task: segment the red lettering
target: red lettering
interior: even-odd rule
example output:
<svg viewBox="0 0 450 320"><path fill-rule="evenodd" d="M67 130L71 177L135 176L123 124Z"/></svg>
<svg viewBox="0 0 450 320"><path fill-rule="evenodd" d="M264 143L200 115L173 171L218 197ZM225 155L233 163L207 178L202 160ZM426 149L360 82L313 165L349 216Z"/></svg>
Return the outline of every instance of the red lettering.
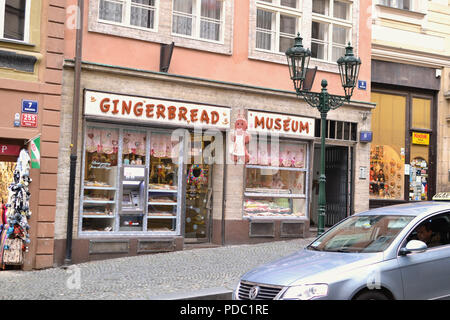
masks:
<svg viewBox="0 0 450 320"><path fill-rule="evenodd" d="M292 132L297 132L297 131L299 127L299 123L297 121L293 121L292 124Z"/></svg>
<svg viewBox="0 0 450 320"><path fill-rule="evenodd" d="M169 106L168 109L168 119L171 120L176 118L176 107L173 106Z"/></svg>
<svg viewBox="0 0 450 320"><path fill-rule="evenodd" d="M101 100L100 105L100 110L105 113L107 113L109 111L110 105L105 103L107 103L111 100L109 98L105 98Z"/></svg>
<svg viewBox="0 0 450 320"><path fill-rule="evenodd" d="M264 119L264 117L260 117L262 118L260 119L259 120L257 116L255 116L255 129L259 127L257 126L261 126L263 130L265 128Z"/></svg>
<svg viewBox="0 0 450 320"><path fill-rule="evenodd" d="M280 118L276 118L275 121L275 127L274 127L276 130L280 130L281 128L281 123L280 125L281 121L281 120Z"/></svg>
<svg viewBox="0 0 450 320"><path fill-rule="evenodd" d="M165 110L165 106L161 104L160 103L157 107L157 119L161 118L159 117L165 118L164 112Z"/></svg>
<svg viewBox="0 0 450 320"><path fill-rule="evenodd" d="M267 130L271 130L273 126L273 122L274 122L272 118L267 118L266 121L266 126Z"/></svg>
<svg viewBox="0 0 450 320"><path fill-rule="evenodd" d="M192 122L196 122L198 120L197 117L198 109L192 109L190 112L191 123Z"/></svg>
<svg viewBox="0 0 450 320"><path fill-rule="evenodd" d="M212 111L211 114L211 124L216 124L219 120L219 113L216 111Z"/></svg>
<svg viewBox="0 0 450 320"><path fill-rule="evenodd" d="M299 130L299 132L301 132L305 130L306 130L306 133L309 133L309 124L307 121L305 125L304 126L303 122L300 121Z"/></svg>
<svg viewBox="0 0 450 320"><path fill-rule="evenodd" d="M289 119L287 119L283 121L283 127L284 131L287 131L285 132L289 131L289 127L290 123L291 120Z"/></svg>
<svg viewBox="0 0 450 320"><path fill-rule="evenodd" d="M201 116L200 121L202 122L206 122L204 123L209 124L209 118L208 114L206 110L203 110Z"/></svg>
<svg viewBox="0 0 450 320"><path fill-rule="evenodd" d="M127 103L126 101L122 101L122 115L126 114L124 113L130 114L132 105L132 101L131 100Z"/></svg>
<svg viewBox="0 0 450 320"><path fill-rule="evenodd" d="M143 112L143 107L142 109L143 103L141 102L137 102L134 106L133 110L135 115L139 117L140 116L141 116Z"/></svg>
<svg viewBox="0 0 450 320"><path fill-rule="evenodd" d="M120 112L119 111L117 105L119 101L120 100L114 100L112 101L114 105L114 107L112 113L112 114L116 114Z"/></svg>
<svg viewBox="0 0 450 320"><path fill-rule="evenodd" d="M179 116L179 120L180 122L183 118L186 122L187 120L186 116L187 112L187 109L184 107L180 107L179 109L179 113L178 118Z"/></svg>
<svg viewBox="0 0 450 320"><path fill-rule="evenodd" d="M154 108L154 104L147 104L146 107L146 117L149 118L153 118L154 114L153 115Z"/></svg>

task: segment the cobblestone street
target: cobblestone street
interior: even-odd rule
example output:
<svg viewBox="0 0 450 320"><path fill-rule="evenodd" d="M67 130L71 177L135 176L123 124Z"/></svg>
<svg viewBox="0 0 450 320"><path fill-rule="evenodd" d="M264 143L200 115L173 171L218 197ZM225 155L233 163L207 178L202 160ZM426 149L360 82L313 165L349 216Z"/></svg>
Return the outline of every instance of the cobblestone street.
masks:
<svg viewBox="0 0 450 320"><path fill-rule="evenodd" d="M219 288L227 290L233 290L241 275L254 267L294 252L309 244L314 238L309 238L250 245L238 245L213 248L202 248L173 252L97 261L74 265L67 269L59 268L53 268L37 271L0 271L0 300L35 299L60 300L95 299L109 299L116 300L131 299L135 300L146 299L163 299L169 295L177 295L181 298L194 292L212 288Z"/></svg>

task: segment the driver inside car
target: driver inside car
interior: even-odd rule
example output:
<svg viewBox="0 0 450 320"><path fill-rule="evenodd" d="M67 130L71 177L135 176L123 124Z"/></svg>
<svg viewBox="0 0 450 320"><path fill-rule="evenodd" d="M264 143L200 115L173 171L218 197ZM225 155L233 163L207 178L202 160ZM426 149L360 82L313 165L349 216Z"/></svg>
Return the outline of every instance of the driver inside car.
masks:
<svg viewBox="0 0 450 320"><path fill-rule="evenodd" d="M441 245L440 239L440 235L438 233L434 233L432 230L431 226L431 222L427 221L417 227L416 231L417 231L417 239L426 243L427 247L433 247Z"/></svg>

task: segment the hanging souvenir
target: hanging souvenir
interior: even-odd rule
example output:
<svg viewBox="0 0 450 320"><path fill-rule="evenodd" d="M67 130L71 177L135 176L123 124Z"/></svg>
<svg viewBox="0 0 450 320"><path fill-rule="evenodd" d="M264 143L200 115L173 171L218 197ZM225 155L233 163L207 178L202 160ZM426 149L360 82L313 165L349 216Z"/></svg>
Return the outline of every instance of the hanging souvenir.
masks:
<svg viewBox="0 0 450 320"><path fill-rule="evenodd" d="M31 215L29 200L30 196L29 187L29 183L32 181L30 177L30 157L24 148L20 153L14 173L13 180L9 187L8 203L6 204L7 212L7 221L8 227L2 229L6 230L6 235L2 231L2 248L3 252L2 259L2 263L8 265L18 265L23 264L23 251L28 251L27 244L30 243L28 230L30 229L28 221Z"/></svg>
<svg viewBox="0 0 450 320"><path fill-rule="evenodd" d="M193 164L189 170L187 184L192 184L196 186L207 183L207 176L205 176L205 170L202 165L197 164Z"/></svg>

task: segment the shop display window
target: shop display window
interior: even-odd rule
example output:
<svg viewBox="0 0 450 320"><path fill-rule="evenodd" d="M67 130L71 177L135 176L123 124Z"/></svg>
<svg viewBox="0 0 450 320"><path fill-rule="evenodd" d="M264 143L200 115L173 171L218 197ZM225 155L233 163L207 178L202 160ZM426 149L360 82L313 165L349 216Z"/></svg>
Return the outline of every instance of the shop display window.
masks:
<svg viewBox="0 0 450 320"><path fill-rule="evenodd" d="M126 130L124 130L123 134L122 151L123 165L145 165L146 145L146 132Z"/></svg>
<svg viewBox="0 0 450 320"><path fill-rule="evenodd" d="M271 217L294 218L305 218L308 216L307 209L307 199L306 194L308 177L307 152L308 149L306 144L286 142L280 142L278 146L273 146L268 142L258 143L258 148L250 153L250 162L246 167L246 177L244 205L243 211L245 217Z"/></svg>
<svg viewBox="0 0 450 320"><path fill-rule="evenodd" d="M401 155L395 151L391 146L373 146L371 149L370 164L371 162L370 171L370 199L396 199L400 200L404 198L404 160L402 160Z"/></svg>
<svg viewBox="0 0 450 320"><path fill-rule="evenodd" d="M164 133L152 133L150 145L150 168L148 190L148 202L147 231L154 232L172 232L176 230L178 216L179 184L179 169L178 144L171 141L171 135Z"/></svg>
<svg viewBox="0 0 450 320"><path fill-rule="evenodd" d="M81 207L82 223L82 231L96 231L109 232L113 231L114 225L114 219L116 212L117 177L118 159L118 147L119 129L107 129L95 127L87 127L86 132L85 157L83 187L83 199Z"/></svg>
<svg viewBox="0 0 450 320"><path fill-rule="evenodd" d="M171 142L171 135L167 133L153 132L149 130L130 130L126 128L101 128L94 124L86 126L84 162L84 171L80 204L80 231L88 233L116 233L145 232L159 234L179 232L180 203L179 190L179 167L178 142ZM147 145L147 137L151 138Z"/></svg>

